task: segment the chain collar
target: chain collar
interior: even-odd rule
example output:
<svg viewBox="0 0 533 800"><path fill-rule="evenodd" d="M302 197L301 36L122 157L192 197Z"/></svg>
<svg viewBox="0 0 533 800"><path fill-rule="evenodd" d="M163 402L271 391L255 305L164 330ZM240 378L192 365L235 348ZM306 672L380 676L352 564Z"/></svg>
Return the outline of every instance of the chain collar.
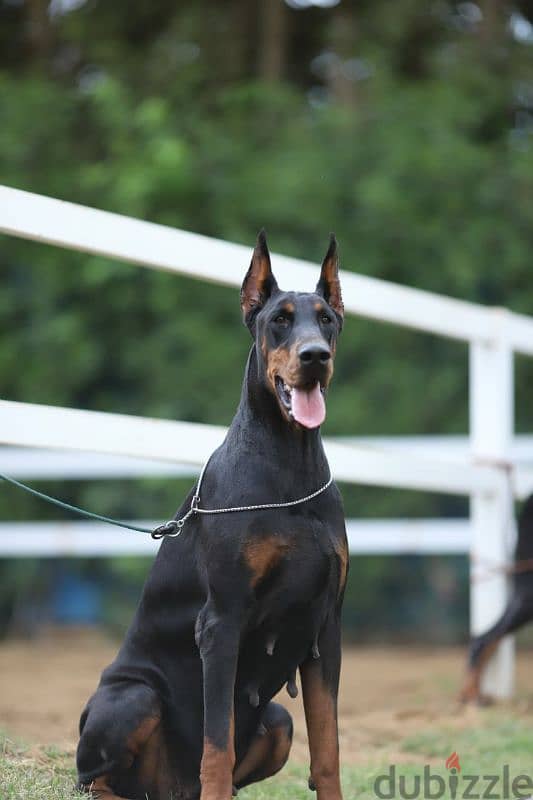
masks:
<svg viewBox="0 0 533 800"><path fill-rule="evenodd" d="M198 481L195 492L192 498L190 507L184 516L176 520L171 520L156 528L151 534L152 538L159 539L166 536L171 537L177 537L181 532L187 520L192 516L196 514L203 514L208 515L240 512L292 507L310 501L321 494L330 487L333 481L331 473L326 483L321 487L312 493L296 500L274 503L269 503L223 508L211 509L200 508L200 492L201 486L209 460L203 465Z"/></svg>

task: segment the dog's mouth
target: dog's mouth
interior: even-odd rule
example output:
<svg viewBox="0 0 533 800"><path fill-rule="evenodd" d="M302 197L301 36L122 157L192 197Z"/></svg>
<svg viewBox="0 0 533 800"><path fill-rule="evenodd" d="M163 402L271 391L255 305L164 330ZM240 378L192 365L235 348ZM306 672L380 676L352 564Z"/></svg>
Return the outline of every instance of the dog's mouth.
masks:
<svg viewBox="0 0 533 800"><path fill-rule="evenodd" d="M325 388L318 380L313 386L298 387L288 385L280 375L276 375L275 380L276 391L280 405L288 418L295 421L305 428L313 429L318 427L324 422L326 415L325 398Z"/></svg>

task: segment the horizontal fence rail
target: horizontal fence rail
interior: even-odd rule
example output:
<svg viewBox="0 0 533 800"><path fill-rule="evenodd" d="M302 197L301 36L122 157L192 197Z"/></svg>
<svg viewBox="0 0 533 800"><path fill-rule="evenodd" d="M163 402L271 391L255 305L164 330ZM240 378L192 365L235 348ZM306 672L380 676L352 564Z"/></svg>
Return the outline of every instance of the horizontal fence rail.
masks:
<svg viewBox="0 0 533 800"><path fill-rule="evenodd" d="M186 477L198 474L198 466L178 463L96 453L12 446L0 447L0 472L6 473L15 478L70 480L108 478ZM469 438L465 436L456 435L428 436L358 437L332 437L332 442L364 449L413 454L424 457L467 464L472 460ZM516 435L509 449L509 461L515 465L515 482L521 483L525 480L530 480L533 466L533 435ZM521 492L517 491L515 496L522 497Z"/></svg>
<svg viewBox="0 0 533 800"><path fill-rule="evenodd" d="M389 450L395 450L415 452L421 455L443 458L449 461L469 462L472 457L471 438L465 435L448 434L450 435L421 435L375 436L371 437L363 436L356 436L338 437L338 441L345 444L352 444L364 447L376 447ZM509 461L514 464L533 465L533 434L517 434L512 437L508 451Z"/></svg>
<svg viewBox="0 0 533 800"><path fill-rule="evenodd" d="M236 244L7 187L0 185L0 231L33 240L119 259L140 265L179 273L195 278L233 286L240 286L251 252L250 246ZM373 278L343 271L341 275L345 312L465 341L478 340L489 342L493 340L496 320L504 316L508 324L510 340L515 351L533 355L533 321L527 317L500 309L494 309ZM280 283L289 282L291 287L310 291L317 282L317 266L308 262L273 253L273 265Z"/></svg>
<svg viewBox="0 0 533 800"><path fill-rule="evenodd" d="M199 474L200 466L196 465L112 455L83 451L53 450L24 447L0 447L0 472L17 479L26 480L83 480L104 479L171 478L191 477Z"/></svg>
<svg viewBox="0 0 533 800"><path fill-rule="evenodd" d="M126 555L155 555L160 543L146 534L129 531L120 531L97 522L46 522L0 523L0 557L67 557L71 556L102 557ZM471 541L470 525L468 520L448 520L422 519L397 521L375 519L371 520L346 520L350 555L372 554L389 555L405 554L428 555L442 554L461 555L468 553ZM132 523L148 528L157 526L158 522L145 520Z"/></svg>
<svg viewBox="0 0 533 800"><path fill-rule="evenodd" d="M213 451L223 440L226 429L221 427L124 415L4 401L0 401L0 442L4 444L94 452L178 462L199 466L203 465ZM502 476L495 467L453 463L412 453L357 447L326 439L324 444L335 480L358 484L422 490L461 495L468 495L475 491L496 492Z"/></svg>

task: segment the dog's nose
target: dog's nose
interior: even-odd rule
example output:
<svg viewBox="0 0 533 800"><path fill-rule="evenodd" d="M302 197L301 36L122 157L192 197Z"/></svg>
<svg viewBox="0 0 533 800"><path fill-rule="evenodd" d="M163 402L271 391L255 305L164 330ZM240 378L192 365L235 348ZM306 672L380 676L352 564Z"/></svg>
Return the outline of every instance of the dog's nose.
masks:
<svg viewBox="0 0 533 800"><path fill-rule="evenodd" d="M318 344L304 346L298 353L300 361L303 366L308 366L321 364L324 365L331 359L331 352L327 346Z"/></svg>

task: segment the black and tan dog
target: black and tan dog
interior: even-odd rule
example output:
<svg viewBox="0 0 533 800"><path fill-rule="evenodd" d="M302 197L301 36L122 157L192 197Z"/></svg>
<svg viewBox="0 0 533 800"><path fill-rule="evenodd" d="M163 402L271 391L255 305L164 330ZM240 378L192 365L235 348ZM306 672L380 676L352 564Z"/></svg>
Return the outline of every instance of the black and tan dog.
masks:
<svg viewBox="0 0 533 800"><path fill-rule="evenodd" d="M460 696L462 702L489 703L491 698L481 695L481 681L486 664L502 639L504 637L533 621L533 494L525 502L520 514L518 526L518 535L513 566L509 571L512 576L512 585L508 604L500 619L485 633L474 638L470 641L468 671Z"/></svg>
<svg viewBox="0 0 533 800"><path fill-rule="evenodd" d="M292 721L288 711L271 700L286 683L290 695L296 693L296 670L300 670L311 757L310 786L321 800L341 800L337 722L337 698L340 664L340 613L348 565L347 545L341 498L333 482L310 501L291 507L189 517L179 537L164 539L145 587L136 615L115 661L104 671L97 690L81 716L77 763L80 787L105 800L125 797L131 800L228 800L236 789L275 774L286 763L291 745ZM333 237L314 293L281 292L273 275L264 233L260 233L240 295L244 319L254 339L246 368L240 405L223 444L210 458L201 486L201 508L221 508L289 501L310 495L328 483L329 469L318 429L325 417L324 396L332 375L334 352L343 317L336 244ZM190 508L193 490L175 517L180 517Z"/></svg>

